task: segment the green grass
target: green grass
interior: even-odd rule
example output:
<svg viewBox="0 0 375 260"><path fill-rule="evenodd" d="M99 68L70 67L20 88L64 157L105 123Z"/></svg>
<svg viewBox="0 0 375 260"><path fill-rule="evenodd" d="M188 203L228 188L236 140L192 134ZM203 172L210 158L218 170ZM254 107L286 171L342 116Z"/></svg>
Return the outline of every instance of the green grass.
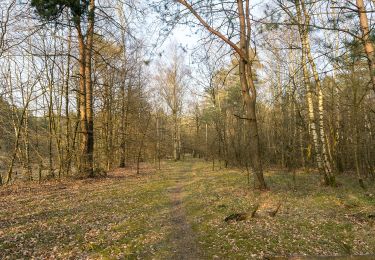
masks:
<svg viewBox="0 0 375 260"><path fill-rule="evenodd" d="M315 174L297 173L295 184L291 174L274 171L266 173L266 178L271 187L271 191L262 193L254 191L247 186L245 174L239 171L223 169L213 172L210 167L204 163L196 163L192 172L203 179L191 183L187 188L186 205L190 214L189 218L195 230L199 235L199 239L208 259L213 257L237 259L260 258L267 256L313 255L339 255L362 254L375 254L375 238L374 221L368 218L367 213L375 213L375 201L358 187L356 180L347 176L338 176L342 185L337 188L322 187L319 183L319 177ZM251 212L256 204L260 204L259 216L240 222L228 224L222 220L230 214L238 212ZM271 217L267 214L267 210L274 210L280 201L281 207L276 217ZM374 194L374 184L368 186L367 193Z"/></svg>
<svg viewBox="0 0 375 260"><path fill-rule="evenodd" d="M53 182L41 186L35 185L31 189L5 188L0 188L0 258L57 258L61 259L74 258L107 259L164 259L173 257L173 237L174 228L171 221L172 210L170 189L180 182L184 183L182 191L182 205L185 209L188 221L192 227L205 258L238 259L261 258L265 256L375 254L375 233L374 220L366 216L371 213L375 213L375 197L375 186L369 183L367 193L360 189L355 179L349 176L339 176L340 188L321 187L319 175L297 172L295 183L291 174L280 171L266 171L266 179L270 186L270 191L262 193L251 189L247 183L246 174L234 169L224 169L212 171L211 164L203 161L190 159L184 162L164 162L162 171L136 176L92 180ZM250 212L259 204L259 216L235 223L225 223L224 218L230 214L238 212ZM275 208L280 201L281 209L275 217L268 216L267 211Z"/></svg>
<svg viewBox="0 0 375 260"><path fill-rule="evenodd" d="M71 183L67 183L65 189L51 192L45 190L34 195L29 193L18 195L10 195L0 200L1 209L0 214L0 259L7 256L13 258L32 257L48 258L54 256L64 259L70 257L113 258L118 257L135 258L145 256L163 256L168 249L166 245L171 229L163 222L168 218L169 198L166 190L171 184L171 180L163 177L163 173L156 175L150 175L139 178L134 177L115 179L98 180L87 184L83 182L76 187Z"/></svg>

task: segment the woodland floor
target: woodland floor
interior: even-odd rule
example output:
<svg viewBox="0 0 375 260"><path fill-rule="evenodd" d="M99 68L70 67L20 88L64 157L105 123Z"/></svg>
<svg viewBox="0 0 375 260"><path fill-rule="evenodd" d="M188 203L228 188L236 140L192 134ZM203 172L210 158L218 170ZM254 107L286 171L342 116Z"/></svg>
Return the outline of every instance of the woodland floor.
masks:
<svg viewBox="0 0 375 260"><path fill-rule="evenodd" d="M317 256L342 256L375 254L375 185L367 183L367 191L360 190L354 178L344 175L338 177L341 183L336 189L319 185L319 177L314 173L297 172L295 176L281 170L267 170L266 177L271 191L259 193L248 187L246 174L236 169L223 169L212 171L210 164L200 160L189 159L182 162L163 162L160 172L144 166L140 175L136 175L132 169L119 169L109 174L108 178L88 180L65 180L38 184L16 185L0 188L0 259L217 259L285 259L276 257ZM232 213L253 212L256 205L260 205L256 215L243 221L227 223L223 220ZM274 210L280 202L282 206L273 218L267 212ZM374 255L362 259L375 259Z"/></svg>

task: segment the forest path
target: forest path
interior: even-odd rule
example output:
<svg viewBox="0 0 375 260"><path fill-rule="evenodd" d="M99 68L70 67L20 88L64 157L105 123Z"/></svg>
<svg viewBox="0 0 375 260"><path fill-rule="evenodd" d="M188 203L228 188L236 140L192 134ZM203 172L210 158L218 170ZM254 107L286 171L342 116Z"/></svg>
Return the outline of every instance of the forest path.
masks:
<svg viewBox="0 0 375 260"><path fill-rule="evenodd" d="M200 250L194 233L187 219L186 211L184 207L184 188L186 184L194 179L194 175L191 174L192 170L192 163L183 163L183 167L179 167L177 171L173 172L173 181L176 185L174 187L169 189L171 202L170 214L171 218L171 222L173 229L171 239L172 246L173 252L172 259L202 259L202 254Z"/></svg>
<svg viewBox="0 0 375 260"><path fill-rule="evenodd" d="M197 160L188 159L180 162L164 161L160 170L155 170L152 165L146 164L142 165L140 174L137 174L134 167L121 168L109 173L107 178L77 180L67 179L37 183L28 183L0 188L0 259L36 258L41 259L116 259L203 259L195 234L190 224L189 212L186 207L187 197L192 191L187 185L197 180L194 171Z"/></svg>
<svg viewBox="0 0 375 260"><path fill-rule="evenodd" d="M0 259L194 259L375 259L374 218L375 206L374 202L375 184L369 184L367 194L358 188L355 177L341 176L343 187L335 189L319 186L320 176L299 171L294 182L292 174L278 170L265 172L272 191L261 193L248 188L245 174L239 170L220 168L213 170L210 162L187 157L178 163L168 160L162 162L161 170L155 170L154 165L142 164L141 173L137 174L135 168L116 169L106 178L74 180L70 179L20 184L0 188ZM229 214L240 212L251 212L257 202L261 204L258 217L227 224L224 220ZM279 201L284 201L275 218L265 214L274 209ZM344 257L329 257L337 254Z"/></svg>

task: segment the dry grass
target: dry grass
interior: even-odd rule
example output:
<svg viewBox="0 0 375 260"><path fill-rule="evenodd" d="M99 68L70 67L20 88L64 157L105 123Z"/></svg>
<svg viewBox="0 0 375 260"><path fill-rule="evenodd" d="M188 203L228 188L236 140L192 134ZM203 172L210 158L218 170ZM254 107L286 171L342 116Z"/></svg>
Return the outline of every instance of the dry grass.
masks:
<svg viewBox="0 0 375 260"><path fill-rule="evenodd" d="M349 176L340 176L341 187L335 188L324 187L319 184L319 176L313 173L309 174L298 172L294 182L292 174L276 170L266 172L266 178L271 188L271 191L261 193L248 188L245 174L237 170L227 169L212 171L210 163L194 160L178 163L170 162L164 163L161 171L156 171L149 165L142 165L142 174L137 175L134 168L117 169L106 178L79 180L71 180L49 181L41 184L29 183L0 188L0 259L36 258L41 259L161 259L172 258L176 250L174 241L176 230L173 223L173 201L171 201L171 191L177 184L181 186L181 206L185 215L182 219L186 219L205 258L234 259L247 259L280 256L307 255L344 255L375 254L375 237L374 218L368 217L375 212L375 186L369 183L367 192L360 189L355 180ZM240 222L225 223L224 218L233 213L251 212L259 205L256 216ZM275 217L271 217L268 212L273 210L281 201L281 206ZM185 244L180 240L179 246Z"/></svg>

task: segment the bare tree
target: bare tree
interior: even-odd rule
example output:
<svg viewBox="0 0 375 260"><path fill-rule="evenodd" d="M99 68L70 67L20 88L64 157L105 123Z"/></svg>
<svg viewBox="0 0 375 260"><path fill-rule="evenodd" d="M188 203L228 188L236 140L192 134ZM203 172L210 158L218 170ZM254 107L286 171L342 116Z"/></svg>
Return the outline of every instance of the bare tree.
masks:
<svg viewBox="0 0 375 260"><path fill-rule="evenodd" d="M209 33L217 37L234 51L238 56L239 75L243 100L246 114L243 118L246 122L248 127L248 132L249 152L251 160L251 164L255 178L254 179L254 187L264 190L268 188L263 176L263 168L260 153L260 149L256 109L257 92L254 81L253 63L256 57L255 53L251 45L252 41L252 26L250 18L250 11L251 9L250 0L242 1L243 0L230 1L220 6L219 10L213 10L217 5L211 1L198 1L192 2L184 0L178 0L177 2L186 8L199 22ZM225 26L215 25L215 15L220 13L225 17L222 24L228 26L227 36L219 30ZM203 14L210 17L211 24L198 12L203 9ZM232 40L237 35L239 39L239 45Z"/></svg>
<svg viewBox="0 0 375 260"><path fill-rule="evenodd" d="M159 66L160 68L158 72L157 79L158 84L160 88L160 92L161 96L171 111L172 115L173 125L173 155L175 161L180 160L180 152L181 148L180 145L181 141L180 130L180 120L182 109L183 101L183 97L186 85L186 77L188 72L184 64L183 58L178 51L177 46L173 47L172 59L170 64L164 64Z"/></svg>

